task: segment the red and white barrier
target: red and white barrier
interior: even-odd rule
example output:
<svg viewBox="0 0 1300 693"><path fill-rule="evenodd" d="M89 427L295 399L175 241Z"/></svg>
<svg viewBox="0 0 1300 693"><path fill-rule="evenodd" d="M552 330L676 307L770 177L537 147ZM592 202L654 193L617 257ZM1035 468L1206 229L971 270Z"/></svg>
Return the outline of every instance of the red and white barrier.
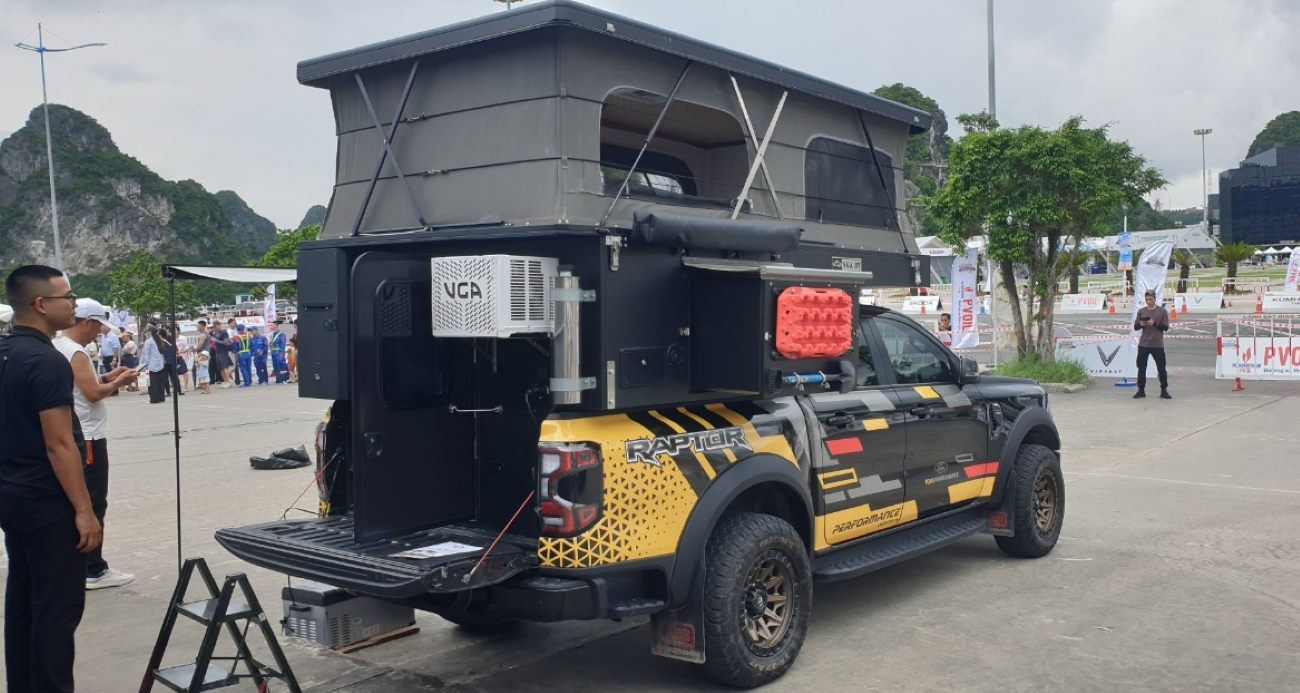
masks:
<svg viewBox="0 0 1300 693"><path fill-rule="evenodd" d="M1236 319L1221 319L1217 321L1217 349L1215 377L1219 379L1300 381L1300 314L1252 315Z"/></svg>

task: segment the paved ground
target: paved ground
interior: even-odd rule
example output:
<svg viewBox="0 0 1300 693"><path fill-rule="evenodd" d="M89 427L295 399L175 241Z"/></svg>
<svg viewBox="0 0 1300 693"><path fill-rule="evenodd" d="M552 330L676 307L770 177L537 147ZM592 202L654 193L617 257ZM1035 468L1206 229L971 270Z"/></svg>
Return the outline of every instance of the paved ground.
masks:
<svg viewBox="0 0 1300 693"><path fill-rule="evenodd" d="M778 684L781 690L1293 690L1300 675L1300 460L1297 455L1300 385L1250 382L1246 393L1232 393L1204 369L1180 366L1173 369L1175 401L1131 401L1128 392L1102 383L1079 395L1054 395L1053 408L1063 433L1069 505L1062 543L1049 558L1033 561L1005 559L988 537L976 537L927 557L850 582L819 587L809 641L795 668ZM651 657L643 621L528 625L490 639L471 637L430 616L421 615L419 634L347 657L286 644L299 678L308 690L361 692L439 690L710 690L687 664ZM137 687L172 588L176 558L170 405L147 405L142 396L124 395L110 401L113 475L106 555L114 566L139 575L131 586L91 593L79 640L78 675L83 691L125 691ZM279 619L282 577L241 564L214 544L211 533L219 527L275 518L312 482L310 469L259 473L248 468L247 456L309 441L319 403L297 399L290 387L271 387L182 397L184 553L207 556L218 574L246 570L273 619ZM183 661L196 645L198 625L182 620L168 663ZM297 505L313 507L311 491Z"/></svg>

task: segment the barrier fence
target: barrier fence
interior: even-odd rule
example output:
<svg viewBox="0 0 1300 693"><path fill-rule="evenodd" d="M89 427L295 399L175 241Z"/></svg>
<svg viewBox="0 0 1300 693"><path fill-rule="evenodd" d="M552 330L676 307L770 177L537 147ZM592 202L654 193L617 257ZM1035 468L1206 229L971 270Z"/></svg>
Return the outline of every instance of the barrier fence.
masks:
<svg viewBox="0 0 1300 693"><path fill-rule="evenodd" d="M1300 313L1283 314L1257 314L1238 317L1223 317L1216 320L1216 335L1217 347L1215 377L1221 379L1300 381L1300 317Z"/></svg>

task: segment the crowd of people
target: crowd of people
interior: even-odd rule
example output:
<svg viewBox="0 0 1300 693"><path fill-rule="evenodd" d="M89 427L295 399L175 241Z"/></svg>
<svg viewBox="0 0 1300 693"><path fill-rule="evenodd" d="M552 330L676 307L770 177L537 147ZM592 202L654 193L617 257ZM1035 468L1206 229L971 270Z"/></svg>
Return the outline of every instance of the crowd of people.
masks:
<svg viewBox="0 0 1300 693"><path fill-rule="evenodd" d="M297 335L288 338L275 321L267 322L266 335L256 326L245 326L232 317L223 325L215 320L197 320L197 334L187 335L151 319L146 324L139 338L128 330L106 327L101 335L86 345L86 351L97 371L105 374L121 366L148 375L146 387L151 403L160 403L170 396L174 387L179 395L191 390L210 395L212 385L224 388L271 384L295 383L297 379L296 367ZM126 391L140 391L139 385L131 382Z"/></svg>

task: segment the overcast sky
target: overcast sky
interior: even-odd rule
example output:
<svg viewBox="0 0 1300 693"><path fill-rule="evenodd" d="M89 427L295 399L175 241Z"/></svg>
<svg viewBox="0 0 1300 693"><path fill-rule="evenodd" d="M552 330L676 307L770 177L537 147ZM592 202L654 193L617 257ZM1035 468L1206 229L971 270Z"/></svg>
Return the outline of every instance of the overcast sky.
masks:
<svg viewBox="0 0 1300 693"><path fill-rule="evenodd" d="M47 56L50 99L86 111L109 129L119 147L168 179L194 178L210 190L231 189L280 227L296 226L308 206L329 201L334 158L332 114L326 92L295 83L296 61L504 10L504 5L488 0L386 0L382 2L226 0L0 0L0 139L20 127L41 97L37 56L11 46L20 41L35 43L37 21L43 22L51 48L100 40L109 46ZM1300 2L1285 0L1234 2L1195 0L996 0L997 112L1003 124L1053 127L1074 113L1094 124L1111 123L1114 136L1128 140L1171 181L1156 197L1166 207L1200 206L1201 146L1191 130L1209 126L1208 165L1212 172L1236 166L1256 133L1277 113L1300 109ZM985 0L782 2L767 0L591 0L596 6L802 70L864 91L902 81L933 97L950 117L987 108Z"/></svg>

